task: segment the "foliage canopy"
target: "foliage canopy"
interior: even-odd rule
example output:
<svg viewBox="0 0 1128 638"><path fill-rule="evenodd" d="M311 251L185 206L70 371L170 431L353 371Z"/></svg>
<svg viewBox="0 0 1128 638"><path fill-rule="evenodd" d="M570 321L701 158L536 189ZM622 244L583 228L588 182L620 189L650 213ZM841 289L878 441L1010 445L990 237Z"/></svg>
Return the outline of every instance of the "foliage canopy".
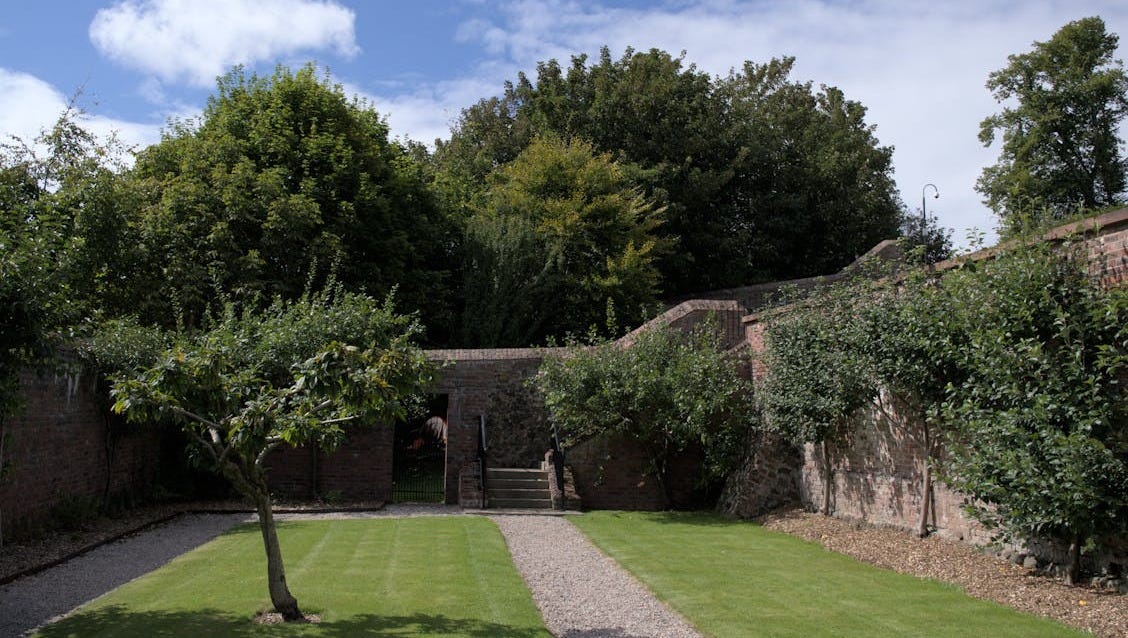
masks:
<svg viewBox="0 0 1128 638"><path fill-rule="evenodd" d="M740 373L739 362L720 349L714 326L707 325L688 333L666 325L651 326L634 335L629 347L614 341L588 347L573 344L564 355L546 357L535 379L565 448L604 434L635 440L645 451L653 472L663 489L668 507L673 504L669 477L670 465L676 456L695 449L703 453L702 481L706 483L724 478L740 452L752 414L751 385Z"/></svg>
<svg viewBox="0 0 1128 638"><path fill-rule="evenodd" d="M1035 42L1030 52L1008 56L1008 65L990 75L986 85L998 102L1016 102L982 121L979 139L987 146L994 143L998 131L1003 132L999 161L984 170L976 186L985 202L1001 219L1005 228L1014 231L1026 215L1059 219L1072 215L1080 208L1090 210L1122 202L1128 173L1128 162L1123 155L1117 129L1128 112L1128 77L1121 62L1113 58L1118 44L1118 35L1106 32L1105 24L1100 17L1088 17L1066 24L1046 42Z"/></svg>

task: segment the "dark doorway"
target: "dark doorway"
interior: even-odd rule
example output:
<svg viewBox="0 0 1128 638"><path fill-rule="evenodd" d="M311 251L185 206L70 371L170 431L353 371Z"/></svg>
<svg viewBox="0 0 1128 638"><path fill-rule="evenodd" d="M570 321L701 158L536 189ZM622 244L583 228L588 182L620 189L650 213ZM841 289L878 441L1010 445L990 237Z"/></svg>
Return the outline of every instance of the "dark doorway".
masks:
<svg viewBox="0 0 1128 638"><path fill-rule="evenodd" d="M399 503L409 502L442 503L445 499L445 474L448 395L435 395L429 400L425 414L396 424L393 459L393 484L392 501Z"/></svg>

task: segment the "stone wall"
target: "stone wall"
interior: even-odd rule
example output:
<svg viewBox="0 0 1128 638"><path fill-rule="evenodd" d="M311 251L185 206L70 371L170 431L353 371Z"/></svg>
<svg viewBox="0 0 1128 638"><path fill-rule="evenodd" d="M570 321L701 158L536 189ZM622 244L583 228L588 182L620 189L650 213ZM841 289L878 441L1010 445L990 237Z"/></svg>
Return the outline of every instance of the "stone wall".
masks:
<svg viewBox="0 0 1128 638"><path fill-rule="evenodd" d="M79 373L62 375L25 371L20 378L26 407L20 415L9 418L3 425L3 467L0 471L0 522L5 539L17 537L49 522L52 510L82 501L100 505L104 496L130 502L145 496L154 484L158 468L160 437L159 429L125 425L118 419L108 419L96 400L93 377Z"/></svg>

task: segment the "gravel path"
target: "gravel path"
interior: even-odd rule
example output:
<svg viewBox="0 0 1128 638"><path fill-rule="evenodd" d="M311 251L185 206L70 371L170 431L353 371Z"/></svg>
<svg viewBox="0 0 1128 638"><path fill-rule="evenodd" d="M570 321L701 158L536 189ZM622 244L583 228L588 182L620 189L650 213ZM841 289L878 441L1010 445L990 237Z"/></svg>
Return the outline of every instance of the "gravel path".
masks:
<svg viewBox="0 0 1128 638"><path fill-rule="evenodd" d="M684 619L659 601L641 584L597 548L564 517L525 516L491 516L504 534L514 562L529 587L549 630L559 638L612 638L653 637L676 638L701 636Z"/></svg>
<svg viewBox="0 0 1128 638"><path fill-rule="evenodd" d="M0 637L18 636L168 562L175 557L212 539L237 523L248 519L247 514L209 514L182 516L150 530L104 545L55 567L0 587Z"/></svg>

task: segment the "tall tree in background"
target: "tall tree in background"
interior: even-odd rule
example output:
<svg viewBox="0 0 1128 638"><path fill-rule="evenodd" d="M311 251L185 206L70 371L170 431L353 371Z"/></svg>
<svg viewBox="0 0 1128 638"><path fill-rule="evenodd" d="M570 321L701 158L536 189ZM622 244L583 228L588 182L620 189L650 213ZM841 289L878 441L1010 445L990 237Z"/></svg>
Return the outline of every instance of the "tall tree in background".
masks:
<svg viewBox="0 0 1128 638"><path fill-rule="evenodd" d="M640 322L655 303L659 275L654 261L666 244L657 234L662 213L626 179L621 168L606 154L596 154L587 142L537 138L512 162L490 174L489 188L466 223L466 308L463 343L479 346L524 346L549 336L583 332L594 324L602 324L609 302L629 325Z"/></svg>
<svg viewBox="0 0 1128 638"><path fill-rule="evenodd" d="M668 296L761 281L826 273L844 266L881 240L896 236L902 209L892 178L891 148L879 146L861 104L848 100L836 89L789 81L793 59L774 60L765 65L746 64L743 71L718 80L664 51L627 51L617 60L605 48L596 61L577 55L566 69L554 60L538 64L535 81L521 74L499 98L484 100L464 111L449 141L436 144L436 182L444 185L457 203L480 197L487 174L515 158L538 134L591 141L596 151L610 154L651 199L667 208L664 231L679 243L658 262Z"/></svg>
<svg viewBox="0 0 1128 638"><path fill-rule="evenodd" d="M420 170L404 147L388 138L388 126L366 103L348 99L342 88L319 76L309 64L296 72L281 67L270 77L249 76L238 67L222 78L199 123L177 125L161 142L141 153L135 173L152 199L142 212L145 234L157 251L163 298L175 298L190 318L203 310L215 287L237 294L295 297L305 289L314 263L324 268L339 261L338 281L381 297L398 285L397 297L407 310L424 310L425 320L439 325L446 318L449 233Z"/></svg>
<svg viewBox="0 0 1128 638"><path fill-rule="evenodd" d="M1064 25L1048 42L1035 42L1031 52L1009 56L1009 65L989 76L987 87L999 102L1012 101L1016 104L982 121L979 137L986 147L994 143L998 131L1003 132L999 162L985 169L976 186L987 204L1000 217L1005 228L1013 231L1025 216L1059 218L1078 212L1079 208L1091 209L1123 202L1127 166L1116 130L1128 111L1128 78L1120 61L1113 58L1118 42L1117 34L1107 33L1102 18L1089 17Z"/></svg>
<svg viewBox="0 0 1128 638"><path fill-rule="evenodd" d="M904 213L893 176L892 147L879 145L873 125L865 123L866 108L833 87L822 86L816 91L810 82L795 82L789 78L795 59L788 57L761 64L746 62L742 70L717 82L718 103L729 105L730 176L712 210L697 210L703 222L711 218L717 232L708 242L719 242L728 262L742 265L743 284L755 279L777 279L824 274L840 269L882 240L896 237Z"/></svg>

